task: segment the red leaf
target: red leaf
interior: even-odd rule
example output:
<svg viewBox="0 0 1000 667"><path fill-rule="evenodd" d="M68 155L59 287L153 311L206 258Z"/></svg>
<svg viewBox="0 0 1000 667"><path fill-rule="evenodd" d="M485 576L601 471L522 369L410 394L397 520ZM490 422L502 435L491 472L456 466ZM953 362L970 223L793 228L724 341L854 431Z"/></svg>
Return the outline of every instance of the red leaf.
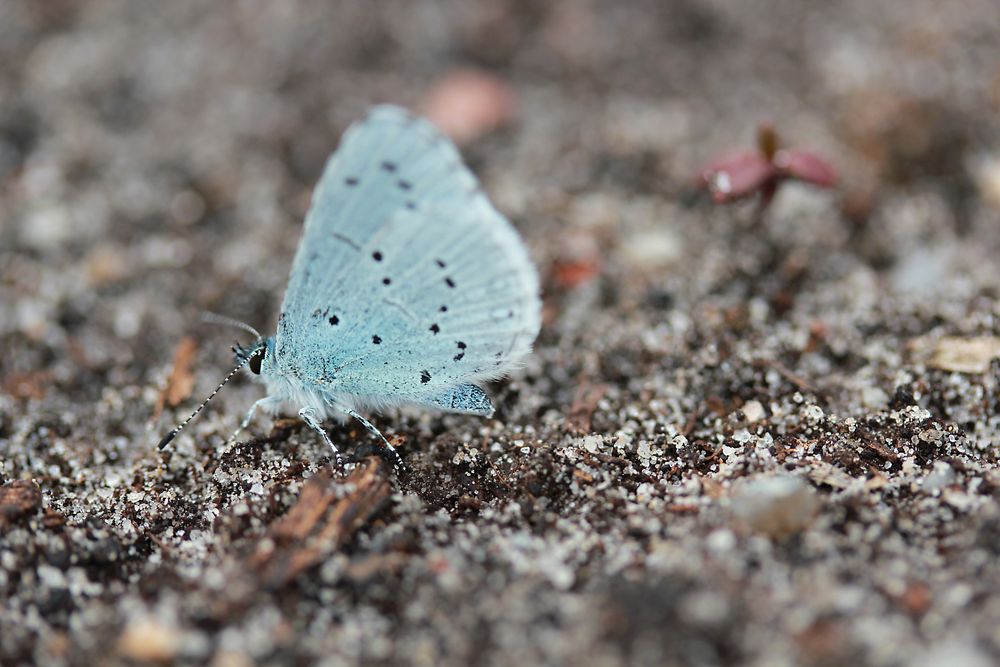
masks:
<svg viewBox="0 0 1000 667"><path fill-rule="evenodd" d="M782 175L822 187L828 188L834 186L837 181L837 174L833 166L823 159L811 152L798 150L779 150L775 157L774 164Z"/></svg>
<svg viewBox="0 0 1000 667"><path fill-rule="evenodd" d="M748 151L731 154L712 162L701 170L699 176L699 183L709 190L717 203L731 202L751 195L760 190L765 183L774 178L775 174L774 168L761 153Z"/></svg>

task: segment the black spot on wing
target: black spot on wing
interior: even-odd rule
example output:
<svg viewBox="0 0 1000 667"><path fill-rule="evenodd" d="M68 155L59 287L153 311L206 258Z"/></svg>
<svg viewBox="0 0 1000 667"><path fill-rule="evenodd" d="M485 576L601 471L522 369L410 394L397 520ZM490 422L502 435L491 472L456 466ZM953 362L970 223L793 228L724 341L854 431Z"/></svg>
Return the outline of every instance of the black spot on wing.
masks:
<svg viewBox="0 0 1000 667"><path fill-rule="evenodd" d="M381 168L385 171L390 173L394 173L397 169L397 165L393 162L389 161L385 161L381 163Z"/></svg>
<svg viewBox="0 0 1000 667"><path fill-rule="evenodd" d="M330 325L335 326L339 324L339 317L335 315L334 315L330 317L329 317L328 321Z"/></svg>
<svg viewBox="0 0 1000 667"><path fill-rule="evenodd" d="M456 285L454 281L451 277L446 277L445 280L446 285L450 288L454 288Z"/></svg>
<svg viewBox="0 0 1000 667"><path fill-rule="evenodd" d="M354 177L346 177L344 180L345 185L349 187L353 187L357 186L359 182L358 178Z"/></svg>
<svg viewBox="0 0 1000 667"><path fill-rule="evenodd" d="M382 343L382 339L377 335L373 335L372 338L372 343L377 345Z"/></svg>
<svg viewBox="0 0 1000 667"><path fill-rule="evenodd" d="M383 260L383 256L381 252L379 251L375 251L372 253L372 257L376 262L380 262Z"/></svg>
<svg viewBox="0 0 1000 667"><path fill-rule="evenodd" d="M432 333L436 335L440 332L440 328L438 324L434 323L429 329Z"/></svg>
<svg viewBox="0 0 1000 667"><path fill-rule="evenodd" d="M426 384L431 380L431 374L426 370L421 371L420 379L421 383Z"/></svg>

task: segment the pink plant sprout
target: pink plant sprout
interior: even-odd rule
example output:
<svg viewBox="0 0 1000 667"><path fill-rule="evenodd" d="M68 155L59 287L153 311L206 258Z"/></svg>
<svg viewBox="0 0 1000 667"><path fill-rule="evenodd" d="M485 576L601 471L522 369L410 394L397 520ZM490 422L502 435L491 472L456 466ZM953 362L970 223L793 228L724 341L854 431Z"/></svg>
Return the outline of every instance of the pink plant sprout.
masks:
<svg viewBox="0 0 1000 667"><path fill-rule="evenodd" d="M767 208L781 184L787 180L800 181L824 188L831 188L837 183L837 173L831 164L811 151L779 148L777 133L771 125L763 124L758 129L757 150L733 152L715 159L700 170L697 177L697 185L709 192L716 203L729 203L744 199L759 193L761 209Z"/></svg>

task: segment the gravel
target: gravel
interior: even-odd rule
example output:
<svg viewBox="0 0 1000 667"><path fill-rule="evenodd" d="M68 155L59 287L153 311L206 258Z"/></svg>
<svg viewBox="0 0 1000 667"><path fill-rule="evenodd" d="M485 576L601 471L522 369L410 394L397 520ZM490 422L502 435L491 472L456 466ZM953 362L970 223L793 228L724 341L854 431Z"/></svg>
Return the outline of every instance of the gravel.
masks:
<svg viewBox="0 0 1000 667"><path fill-rule="evenodd" d="M999 361L1000 269L1000 7L994 2L760 2L340 2L9 2L0 11L0 663L62 665L169 663L234 667L256 664L986 665L1000 662ZM534 354L514 377L489 387L499 412L490 420L404 410L373 418L399 445L410 472L399 478L366 454L372 440L356 423L328 424L331 437L360 460L342 475L312 433L295 419L260 420L235 444L226 439L261 389L237 380L161 455L155 442L229 371L232 331L198 323L199 310L217 311L272 331L312 186L344 127L377 101L419 107L434 84L471 67L503 83L495 98L516 101L514 118L468 140L462 151L492 198L523 233L544 280L544 325ZM721 152L752 147L757 124L768 119L789 145L810 149L837 165L842 181L834 192L789 183L761 215L752 202L719 208L690 190L697 168Z"/></svg>

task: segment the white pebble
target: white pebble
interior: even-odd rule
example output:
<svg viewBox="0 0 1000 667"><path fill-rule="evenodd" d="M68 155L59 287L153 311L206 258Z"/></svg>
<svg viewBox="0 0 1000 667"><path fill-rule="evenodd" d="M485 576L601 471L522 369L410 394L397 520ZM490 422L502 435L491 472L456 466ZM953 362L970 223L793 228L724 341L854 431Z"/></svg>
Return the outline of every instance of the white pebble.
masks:
<svg viewBox="0 0 1000 667"><path fill-rule="evenodd" d="M773 536L780 536L799 532L806 528L819 508L819 501L811 488L799 478L788 475L780 475L754 479L741 484L732 497L732 512L736 523L752 531L764 533Z"/></svg>

